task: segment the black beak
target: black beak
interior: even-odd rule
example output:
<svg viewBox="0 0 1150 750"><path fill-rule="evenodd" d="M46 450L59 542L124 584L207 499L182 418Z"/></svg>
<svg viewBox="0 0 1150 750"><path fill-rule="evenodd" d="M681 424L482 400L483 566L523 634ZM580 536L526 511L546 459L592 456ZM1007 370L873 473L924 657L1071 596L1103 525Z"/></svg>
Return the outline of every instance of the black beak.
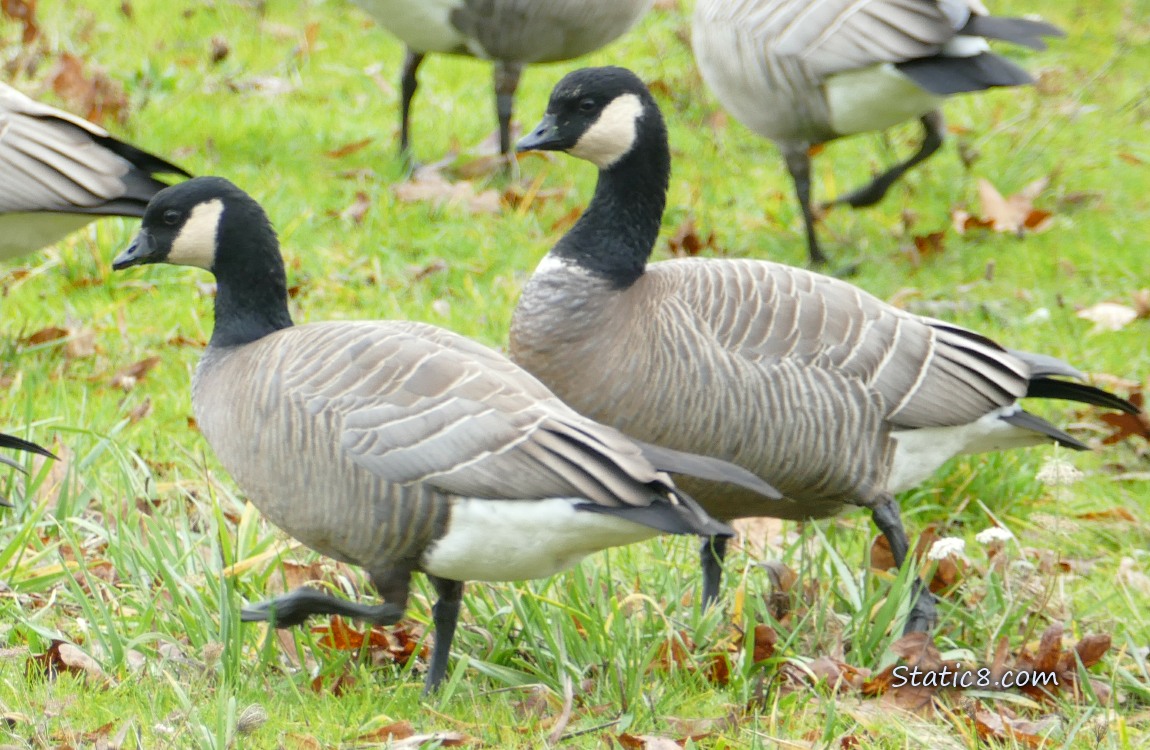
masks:
<svg viewBox="0 0 1150 750"><path fill-rule="evenodd" d="M114 270L121 270L125 268L150 262L156 251L156 243L146 229L140 229L132 243L113 260L112 266Z"/></svg>
<svg viewBox="0 0 1150 750"><path fill-rule="evenodd" d="M536 150L562 150L565 146L561 143L558 126L554 114L547 113L533 131L521 139L516 146L516 152L522 152Z"/></svg>

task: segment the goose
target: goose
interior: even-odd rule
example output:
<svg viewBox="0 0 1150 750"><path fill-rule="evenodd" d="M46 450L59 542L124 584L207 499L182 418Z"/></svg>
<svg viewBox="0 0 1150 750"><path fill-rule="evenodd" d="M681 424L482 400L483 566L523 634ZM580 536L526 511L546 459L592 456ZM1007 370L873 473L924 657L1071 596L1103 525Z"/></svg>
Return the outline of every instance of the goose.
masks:
<svg viewBox="0 0 1150 750"><path fill-rule="evenodd" d="M150 203L135 241L113 261L114 270L155 262L209 269L217 280L214 330L192 380L192 405L199 429L240 488L268 519L304 544L329 557L365 568L385 603L370 607L305 588L242 610L241 619L289 627L314 614L339 614L380 624L394 624L405 612L412 572L425 572L439 595L432 611L436 638L424 689L430 693L444 677L464 580L514 580L550 576L595 551L648 538L660 532L728 536L730 528L709 518L692 499L677 490L666 472L696 474L761 492L766 503L780 494L756 475L724 462L637 443L576 413L503 355L450 331L415 321L322 322L296 326L289 315L284 266L275 233L261 205L223 177L199 177L160 191Z"/></svg>
<svg viewBox="0 0 1150 750"><path fill-rule="evenodd" d="M702 78L723 106L750 130L777 143L795 186L805 225L810 262L815 266L827 261L818 243L811 203L810 148L858 132L880 131L916 118L923 127L923 143L914 155L874 178L871 182L828 203L862 207L875 205L906 171L929 158L940 148L946 133L941 107L946 96L998 87L1031 84L1034 79L1018 65L989 51L987 39L1003 40L1037 49L1045 49L1044 36L1064 36L1059 28L1043 21L989 16L979 0L698 0L692 22L692 46Z"/></svg>
<svg viewBox="0 0 1150 750"><path fill-rule="evenodd" d="M56 460L56 456L45 448L32 442L4 433L0 433L0 448L6 448L36 454ZM26 474L24 466L7 456L0 455L0 464L6 465ZM0 505L7 507L13 507L4 497L0 496Z"/></svg>
<svg viewBox="0 0 1150 750"><path fill-rule="evenodd" d="M401 77L400 152L410 159L410 107L417 88L417 70L428 53L445 53L472 56L494 62L494 86L500 138L500 153L505 156L511 154L511 122L514 98L523 68L529 64L562 61L582 56L610 43L634 26L653 4L653 0L353 0L379 24L404 43L406 51Z"/></svg>
<svg viewBox="0 0 1150 750"><path fill-rule="evenodd" d="M624 68L606 67L571 72L555 86L540 125L517 144L520 150L559 150L594 163L600 171L593 198L581 217L547 254L525 284L511 321L509 356L578 411L637 440L721 458L768 478L790 503L771 502L772 511L740 490L685 476L676 481L720 522L754 515L799 520L827 517L852 504L870 509L900 568L910 549L894 494L923 482L952 456L1052 442L1081 451L1088 446L1016 404L1023 397L1066 399L1136 413L1134 405L1101 389L1061 378L1083 379L1082 373L1053 357L1005 349L977 332L898 309L844 281L803 269L761 260L694 258L648 263L660 228L671 166L667 132L657 104L640 79ZM704 604L717 598L725 540L713 540L702 548ZM921 589L906 622L907 631L927 629L935 616L933 599Z"/></svg>
<svg viewBox="0 0 1150 750"><path fill-rule="evenodd" d="M157 173L190 176L185 170L163 159L112 137L106 130L82 118L34 100L6 84L0 82L0 261L27 254L52 244L101 216L141 217L148 200L167 184L156 178Z"/></svg>

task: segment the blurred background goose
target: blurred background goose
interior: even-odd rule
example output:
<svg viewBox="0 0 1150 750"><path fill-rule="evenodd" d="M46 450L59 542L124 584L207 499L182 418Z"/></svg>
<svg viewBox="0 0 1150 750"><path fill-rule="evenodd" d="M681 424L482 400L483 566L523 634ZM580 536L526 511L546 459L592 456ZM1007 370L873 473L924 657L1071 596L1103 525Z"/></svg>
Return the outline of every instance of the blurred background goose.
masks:
<svg viewBox="0 0 1150 750"><path fill-rule="evenodd" d="M446 53L472 56L494 62L494 86L500 137L500 154L508 155L511 149L511 123L514 98L522 70L526 65L573 59L601 48L625 33L651 8L654 0L353 0L381 25L407 45L401 80L401 116L400 147L403 154L410 156L410 106L417 87L417 71L427 53Z"/></svg>
<svg viewBox="0 0 1150 750"><path fill-rule="evenodd" d="M12 449L40 455L49 458L56 459L55 455L43 447L29 441L4 433L0 433L0 448ZM27 471L20 463L4 455L0 455L0 463L16 469L22 472ZM11 507L8 501L0 495L0 505Z"/></svg>
<svg viewBox="0 0 1150 750"><path fill-rule="evenodd" d="M151 196L168 185L155 178L159 174L190 176L187 172L163 159L112 137L106 130L79 117L34 100L0 82L0 261L25 254L52 244L101 216L141 217Z"/></svg>
<svg viewBox="0 0 1150 750"><path fill-rule="evenodd" d="M947 95L1033 83L1031 76L1017 65L989 51L987 39L1004 40L1036 49L1044 49L1043 36L1062 36L1061 30L1047 22L989 16L979 0L698 0L693 18L692 43L701 75L723 106L749 129L778 143L795 186L806 228L810 261L815 264L826 262L817 239L810 197L810 147L856 133L883 130L910 119L920 119L925 133L919 152L874 178L871 182L830 202L859 207L877 204L901 175L936 152L946 135L941 106Z"/></svg>
<svg viewBox="0 0 1150 750"><path fill-rule="evenodd" d="M385 602L368 607L305 588L243 611L243 620L271 620L280 628L300 623L310 614L340 614L382 624L396 622L405 611L412 572L426 572L440 596L433 609L436 640L425 687L431 691L444 676L464 580L515 580L548 576L601 549L649 538L659 532L728 535L729 528L710 519L690 498L677 491L665 471L684 472L737 483L776 499L780 495L755 475L723 462L637 443L572 411L536 380L498 353L446 330L415 322L369 321L291 324L284 268L275 233L260 205L224 178L197 178L160 192L149 206L136 241L113 262L116 269L147 263L189 265L211 270L217 279L215 328L191 385L197 425L237 484L271 521L308 546L335 559L365 567Z"/></svg>
<svg viewBox="0 0 1150 750"><path fill-rule="evenodd" d="M1057 378L1083 378L1079 371L1051 357L1007 350L973 331L898 309L841 280L767 261L694 258L647 264L660 228L671 165L665 124L654 100L639 78L621 68L592 68L571 73L556 85L541 124L520 142L519 149L560 150L595 163L600 169L594 196L580 218L543 259L524 288L512 320L510 357L576 410L640 440L729 460L769 480L791 503L766 503L737 489L683 476L679 484L718 520L767 515L796 520L831 516L848 504L868 507L901 568L909 547L894 494L922 482L952 456L1050 442L1081 451L1088 446L1048 422L1021 409L1016 401L1027 396L1072 400L1136 413L1135 406L1098 388ZM718 595L724 540L703 549L704 602ZM934 617L933 600L924 592L906 622L907 631L927 628Z"/></svg>

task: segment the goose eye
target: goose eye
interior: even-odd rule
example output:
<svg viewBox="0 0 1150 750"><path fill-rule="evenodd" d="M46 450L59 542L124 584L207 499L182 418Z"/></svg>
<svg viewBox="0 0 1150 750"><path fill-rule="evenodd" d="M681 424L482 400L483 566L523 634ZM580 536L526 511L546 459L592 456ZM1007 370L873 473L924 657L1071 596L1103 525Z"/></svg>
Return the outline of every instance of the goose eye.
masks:
<svg viewBox="0 0 1150 750"><path fill-rule="evenodd" d="M592 112L596 107L596 103L594 99L590 98L584 98L579 102L578 107L579 111L584 112Z"/></svg>
<svg viewBox="0 0 1150 750"><path fill-rule="evenodd" d="M173 226L179 223L180 217L180 212L170 208L163 213L162 218L165 224Z"/></svg>

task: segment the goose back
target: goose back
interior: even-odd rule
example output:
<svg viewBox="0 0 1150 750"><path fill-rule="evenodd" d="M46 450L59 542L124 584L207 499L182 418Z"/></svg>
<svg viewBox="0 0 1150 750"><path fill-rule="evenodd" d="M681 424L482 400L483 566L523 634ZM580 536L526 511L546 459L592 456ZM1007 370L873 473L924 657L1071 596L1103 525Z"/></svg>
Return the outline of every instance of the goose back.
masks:
<svg viewBox="0 0 1150 750"><path fill-rule="evenodd" d="M884 491L894 454L893 431L963 425L1010 405L1027 391L1028 367L1024 362L975 333L900 311L847 283L799 269L762 261L689 259L650 264L638 281L621 293L576 267L550 262L526 284L511 329L511 357L578 410L642 440L715 456L754 470L796 501L796 517L825 515L846 500L866 505ZM751 498L683 478L681 485L720 519L749 514L756 504Z"/></svg>
<svg viewBox="0 0 1150 750"><path fill-rule="evenodd" d="M488 59L524 63L540 63L564 60L584 55L612 41L632 27L653 4L651 0L354 0L358 5L403 42L416 51L462 54Z"/></svg>

